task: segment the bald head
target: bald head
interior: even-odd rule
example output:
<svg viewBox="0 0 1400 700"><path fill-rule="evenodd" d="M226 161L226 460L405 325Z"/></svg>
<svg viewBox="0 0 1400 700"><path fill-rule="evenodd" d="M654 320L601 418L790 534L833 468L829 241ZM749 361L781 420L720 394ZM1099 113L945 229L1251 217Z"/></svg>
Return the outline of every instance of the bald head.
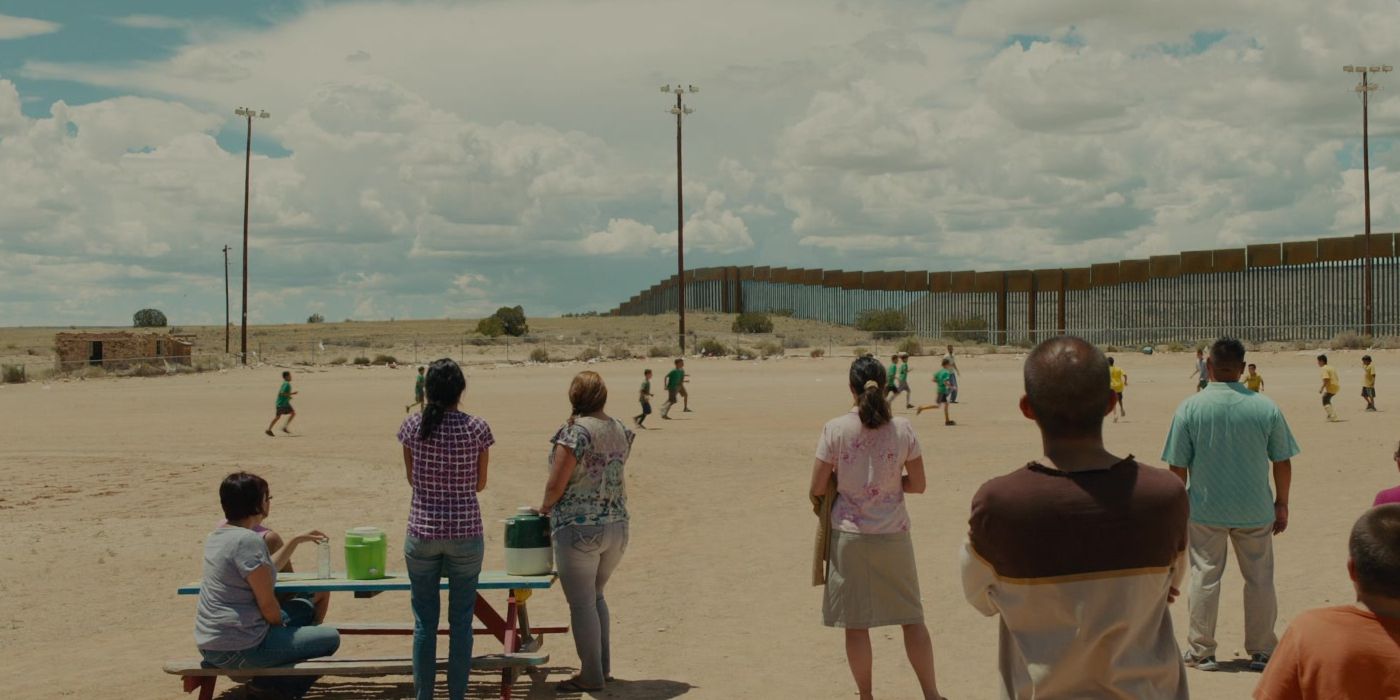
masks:
<svg viewBox="0 0 1400 700"><path fill-rule="evenodd" d="M1103 419L1110 407L1112 398L1107 359L1097 347L1078 337L1060 336L1041 343L1029 355L1024 366L1024 378L1026 395L1038 425L1050 436L1068 438L1101 435Z"/></svg>

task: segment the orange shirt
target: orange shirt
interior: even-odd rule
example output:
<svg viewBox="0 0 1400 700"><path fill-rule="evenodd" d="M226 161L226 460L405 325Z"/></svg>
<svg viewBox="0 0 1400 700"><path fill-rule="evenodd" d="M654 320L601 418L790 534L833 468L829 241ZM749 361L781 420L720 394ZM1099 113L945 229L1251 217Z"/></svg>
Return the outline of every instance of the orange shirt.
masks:
<svg viewBox="0 0 1400 700"><path fill-rule="evenodd" d="M1307 611L1292 621L1274 653L1254 693L1255 700L1272 700L1354 698L1400 698L1400 619L1379 617L1373 613L1353 606L1338 606Z"/></svg>

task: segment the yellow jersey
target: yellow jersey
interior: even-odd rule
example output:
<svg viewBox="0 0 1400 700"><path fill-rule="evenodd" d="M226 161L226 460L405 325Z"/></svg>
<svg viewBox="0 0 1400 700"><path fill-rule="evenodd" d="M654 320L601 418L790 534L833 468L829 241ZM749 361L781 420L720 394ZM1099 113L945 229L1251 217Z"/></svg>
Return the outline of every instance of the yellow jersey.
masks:
<svg viewBox="0 0 1400 700"><path fill-rule="evenodd" d="M1263 379L1261 374L1256 373L1252 374L1245 374L1243 381L1247 388L1254 392L1258 392L1262 389L1263 383Z"/></svg>
<svg viewBox="0 0 1400 700"><path fill-rule="evenodd" d="M1340 393L1340 386L1339 377L1337 371L1329 365L1324 365L1321 369L1321 376L1324 381L1326 393L1335 394Z"/></svg>
<svg viewBox="0 0 1400 700"><path fill-rule="evenodd" d="M1364 373L1363 386L1367 388L1374 388L1375 384L1375 372L1374 365L1364 365Z"/></svg>
<svg viewBox="0 0 1400 700"><path fill-rule="evenodd" d="M1116 366L1110 366L1110 386L1112 391L1119 393L1124 391L1126 384L1126 376L1122 369Z"/></svg>

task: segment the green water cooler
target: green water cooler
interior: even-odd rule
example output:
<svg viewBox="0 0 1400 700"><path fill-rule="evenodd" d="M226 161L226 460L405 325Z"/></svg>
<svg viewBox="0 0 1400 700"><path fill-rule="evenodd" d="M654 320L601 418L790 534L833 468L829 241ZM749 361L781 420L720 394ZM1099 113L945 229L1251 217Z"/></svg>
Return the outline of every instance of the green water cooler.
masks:
<svg viewBox="0 0 1400 700"><path fill-rule="evenodd" d="M353 580L369 580L380 579L386 577L387 541L383 529L373 527L355 527L345 533L345 557L347 578Z"/></svg>
<svg viewBox="0 0 1400 700"><path fill-rule="evenodd" d="M506 519L505 544L506 572L511 575L527 576L544 575L552 572L554 567L551 544L549 519L528 507L520 507L516 515Z"/></svg>

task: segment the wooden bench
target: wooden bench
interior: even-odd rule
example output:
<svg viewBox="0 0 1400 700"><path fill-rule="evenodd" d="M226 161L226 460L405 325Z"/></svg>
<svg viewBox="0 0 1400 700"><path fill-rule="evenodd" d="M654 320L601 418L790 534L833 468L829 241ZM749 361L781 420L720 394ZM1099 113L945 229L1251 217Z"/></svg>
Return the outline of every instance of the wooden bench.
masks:
<svg viewBox="0 0 1400 700"><path fill-rule="evenodd" d="M326 657L281 667L240 669L205 668L201 659L195 658L170 661L164 665L164 672L182 677L184 692L200 691L199 700L213 700L217 677L230 676L241 678L307 676L337 676L368 677L394 675L411 675L413 671L411 657L349 658ZM541 652L519 652L508 654L492 654L473 657L472 668L478 671L517 671L543 665L549 661L549 654ZM438 673L446 670L447 658L438 658L437 663Z"/></svg>

